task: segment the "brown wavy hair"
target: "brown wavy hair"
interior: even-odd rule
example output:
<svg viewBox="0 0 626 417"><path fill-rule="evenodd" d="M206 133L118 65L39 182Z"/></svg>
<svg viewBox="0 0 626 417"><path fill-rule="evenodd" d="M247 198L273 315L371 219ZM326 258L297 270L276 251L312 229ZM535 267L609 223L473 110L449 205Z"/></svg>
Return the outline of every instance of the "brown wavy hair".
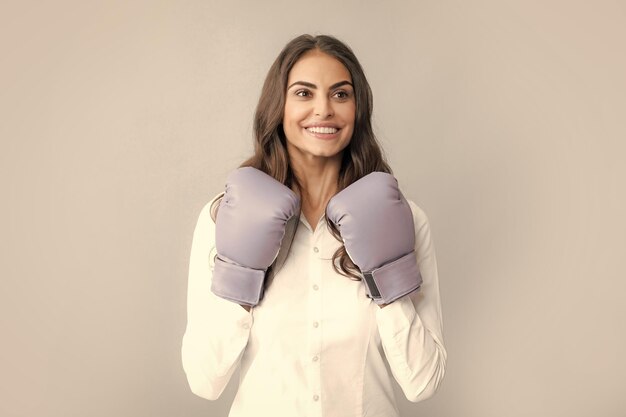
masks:
<svg viewBox="0 0 626 417"><path fill-rule="evenodd" d="M353 51L344 43L334 37L326 35L313 36L305 34L292 39L282 50L268 71L256 109L253 128L255 137L254 154L242 163L239 167L253 167L264 172L290 188L294 186L301 190L300 185L292 169L286 145L286 140L282 125L289 72L302 55L313 50L318 50L339 60L347 69L351 75L355 95L356 111L353 135L348 145L342 152L342 160L338 178L338 192L367 174L378 171L392 173L372 128L371 119L373 108L372 92L363 70ZM361 279L360 271L348 256L343 244L333 255L332 260L333 268L337 273L357 280ZM341 236L336 226L324 214L325 219L331 233L338 241L342 242Z"/></svg>

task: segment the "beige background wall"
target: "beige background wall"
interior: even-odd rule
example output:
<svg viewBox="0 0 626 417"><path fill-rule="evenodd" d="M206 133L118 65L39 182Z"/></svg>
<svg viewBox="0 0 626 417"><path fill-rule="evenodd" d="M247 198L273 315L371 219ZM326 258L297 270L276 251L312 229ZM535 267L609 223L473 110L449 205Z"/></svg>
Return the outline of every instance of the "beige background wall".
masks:
<svg viewBox="0 0 626 417"><path fill-rule="evenodd" d="M201 207L223 187L224 178L251 151L251 118L265 73L283 45L297 33L331 33L350 43L365 68L375 96L375 126L403 190L429 214L438 255L444 315L444 330L449 356L446 379L437 396L419 405L400 400L404 416L461 417L568 416L623 416L626 412L625 258L626 56L626 3L619 1L314 1L86 1L28 2L4 0L0 5L0 183L2 194L0 209L0 415L9 417L130 416L225 416L233 395L233 385L217 403L200 399L189 392L179 359L185 320L186 273L193 229Z"/></svg>

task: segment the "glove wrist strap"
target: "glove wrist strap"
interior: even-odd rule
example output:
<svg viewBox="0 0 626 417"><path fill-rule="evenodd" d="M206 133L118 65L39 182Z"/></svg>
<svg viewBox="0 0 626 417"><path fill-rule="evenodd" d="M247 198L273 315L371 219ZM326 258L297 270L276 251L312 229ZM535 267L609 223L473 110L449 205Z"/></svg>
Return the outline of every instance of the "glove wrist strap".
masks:
<svg viewBox="0 0 626 417"><path fill-rule="evenodd" d="M396 260L371 271L363 273L363 280L369 297L377 304L388 304L403 296L416 290L421 286L422 278L417 263L416 252L413 251Z"/></svg>
<svg viewBox="0 0 626 417"><path fill-rule="evenodd" d="M217 257L215 263L211 287L211 291L215 294L225 299L241 304L252 306L256 306L263 297L263 293L265 274L265 270L258 270L245 267L225 261Z"/></svg>

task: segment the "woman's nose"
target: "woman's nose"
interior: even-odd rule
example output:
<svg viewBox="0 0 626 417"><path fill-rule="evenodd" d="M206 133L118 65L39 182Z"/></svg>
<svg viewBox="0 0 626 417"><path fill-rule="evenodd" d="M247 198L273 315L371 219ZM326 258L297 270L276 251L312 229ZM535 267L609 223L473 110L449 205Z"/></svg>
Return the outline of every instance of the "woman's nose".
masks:
<svg viewBox="0 0 626 417"><path fill-rule="evenodd" d="M315 115L324 118L331 117L334 113L332 106L329 99L325 97L319 97L315 102Z"/></svg>

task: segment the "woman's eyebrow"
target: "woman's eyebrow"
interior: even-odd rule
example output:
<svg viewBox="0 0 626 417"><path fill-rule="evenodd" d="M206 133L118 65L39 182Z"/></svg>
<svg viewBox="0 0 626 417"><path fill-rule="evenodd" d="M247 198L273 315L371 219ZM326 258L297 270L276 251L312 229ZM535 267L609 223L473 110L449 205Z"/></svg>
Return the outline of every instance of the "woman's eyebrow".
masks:
<svg viewBox="0 0 626 417"><path fill-rule="evenodd" d="M293 83L287 88L288 90L295 85L300 85L313 89L317 89L316 85L312 83L304 81L297 81ZM331 85L329 89L334 89L344 85L349 85L353 87L352 83L350 81L344 80Z"/></svg>

